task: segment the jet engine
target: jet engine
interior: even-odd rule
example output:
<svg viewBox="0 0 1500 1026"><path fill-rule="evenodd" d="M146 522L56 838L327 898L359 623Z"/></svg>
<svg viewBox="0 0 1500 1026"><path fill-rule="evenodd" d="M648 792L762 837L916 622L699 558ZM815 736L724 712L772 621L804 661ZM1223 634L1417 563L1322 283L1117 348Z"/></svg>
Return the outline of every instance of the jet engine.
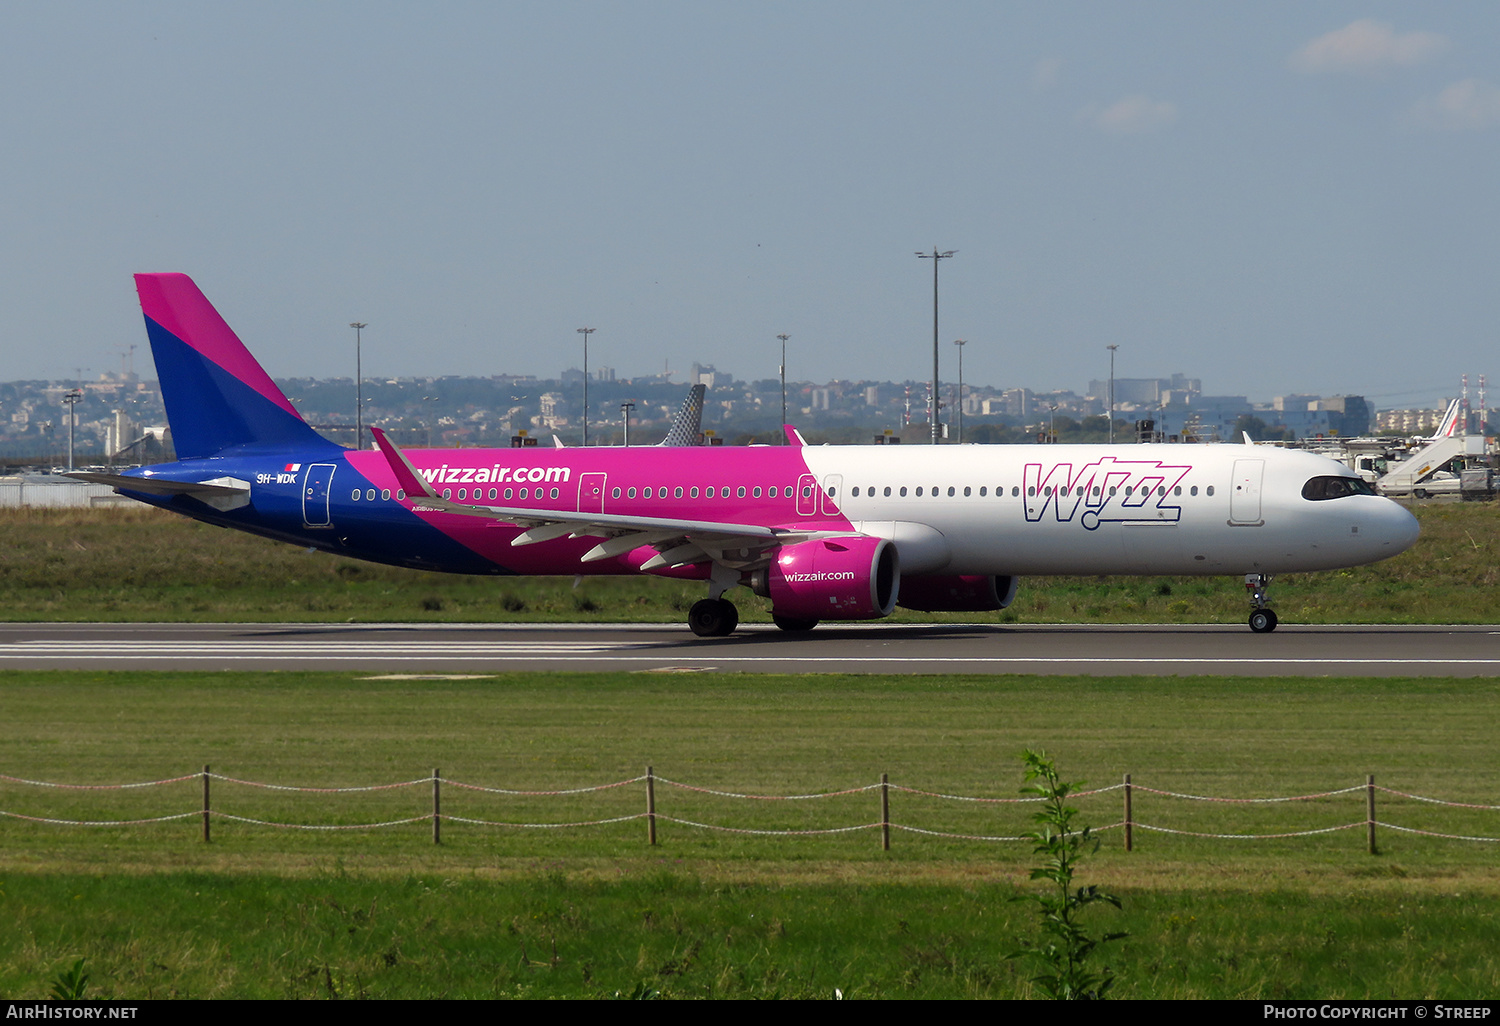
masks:
<svg viewBox="0 0 1500 1026"><path fill-rule="evenodd" d="M886 539L856 535L812 540L781 548L774 563L751 574L750 587L757 594L771 599L777 624L810 626L820 620L857 620L883 618L894 610L900 584L899 561L896 547Z"/></svg>
<svg viewBox="0 0 1500 1026"><path fill-rule="evenodd" d="M974 612L1000 610L1010 605L1016 597L1019 579L1013 576L960 575L944 576L905 577L901 582L899 605L904 608L927 612Z"/></svg>

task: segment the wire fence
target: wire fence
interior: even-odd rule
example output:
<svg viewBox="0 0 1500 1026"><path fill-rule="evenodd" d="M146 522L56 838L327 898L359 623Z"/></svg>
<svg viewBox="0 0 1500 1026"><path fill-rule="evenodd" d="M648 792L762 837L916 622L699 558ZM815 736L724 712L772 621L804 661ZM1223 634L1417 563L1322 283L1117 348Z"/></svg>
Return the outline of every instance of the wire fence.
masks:
<svg viewBox="0 0 1500 1026"><path fill-rule="evenodd" d="M252 780L216 773L207 765L200 771L155 780L108 784L61 783L0 774L9 804L27 792L115 792L121 798L150 789L193 788L199 797L192 808L107 818L72 817L39 811L0 810L0 819L64 827L124 827L197 819L204 843L211 842L214 820L285 830L310 831L364 831L427 824L434 844L441 844L444 824L515 830L563 830L641 822L647 845L659 844L658 826L667 824L692 830L746 836L791 838L873 833L887 851L894 833L969 842L1031 842L1023 818L1005 833L942 828L932 807L946 803L1020 811L1044 799L957 794L894 783L883 773L878 782L809 793L761 794L707 787L660 776L649 765L640 776L580 787L532 791L443 778L439 769L419 778L363 786L313 787ZM1112 796L1119 804L1119 819L1093 828L1095 833L1120 832L1125 850L1134 850L1139 832L1221 841L1274 840L1363 831L1367 851L1376 853L1378 829L1451 841L1497 843L1500 836L1432 829L1380 818L1436 807L1473 813L1500 813L1500 805L1456 801L1379 786L1371 775L1361 784L1297 795L1234 797L1186 793L1134 783L1128 773L1119 784L1071 793L1068 800L1090 799L1092 808ZM416 791L425 797L398 799L408 813L347 822L304 822L247 814L245 792L346 800L355 797ZM1242 820L1252 819L1255 808L1307 805L1319 819L1294 826L1281 821L1214 831L1174 824L1174 806L1206 804L1234 809ZM864 801L871 815L844 822L809 822L802 826L770 825L743 805L778 807L826 803L838 799ZM524 801L524 813L563 799L605 801L609 804L593 816L537 820L486 815L477 802ZM736 802L741 811L712 822L701 814ZM623 802L635 802L635 811L621 811Z"/></svg>

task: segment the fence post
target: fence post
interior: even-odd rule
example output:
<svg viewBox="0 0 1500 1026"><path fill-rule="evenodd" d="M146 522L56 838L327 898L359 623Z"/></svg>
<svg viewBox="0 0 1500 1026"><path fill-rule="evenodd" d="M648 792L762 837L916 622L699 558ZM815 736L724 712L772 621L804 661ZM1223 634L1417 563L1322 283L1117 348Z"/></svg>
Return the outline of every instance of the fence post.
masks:
<svg viewBox="0 0 1500 1026"><path fill-rule="evenodd" d="M202 772L202 839L205 844L210 842L210 765L204 764Z"/></svg>
<svg viewBox="0 0 1500 1026"><path fill-rule="evenodd" d="M434 846L440 844L441 795L440 791L441 781L440 768L434 768L432 772L432 834Z"/></svg>
<svg viewBox="0 0 1500 1026"><path fill-rule="evenodd" d="M653 767L649 765L646 769L647 802L648 842L651 847L657 844L654 786L654 776Z"/></svg>
<svg viewBox="0 0 1500 1026"><path fill-rule="evenodd" d="M1376 801L1375 778L1371 773L1367 778L1367 837L1368 853L1372 855L1378 854L1376 838Z"/></svg>
<svg viewBox="0 0 1500 1026"><path fill-rule="evenodd" d="M882 838L882 850L890 851L890 821L889 798L888 773L881 773L881 816Z"/></svg>
<svg viewBox="0 0 1500 1026"><path fill-rule="evenodd" d="M1124 827L1125 849L1128 852L1133 850L1133 819L1131 774L1127 773L1124 776Z"/></svg>

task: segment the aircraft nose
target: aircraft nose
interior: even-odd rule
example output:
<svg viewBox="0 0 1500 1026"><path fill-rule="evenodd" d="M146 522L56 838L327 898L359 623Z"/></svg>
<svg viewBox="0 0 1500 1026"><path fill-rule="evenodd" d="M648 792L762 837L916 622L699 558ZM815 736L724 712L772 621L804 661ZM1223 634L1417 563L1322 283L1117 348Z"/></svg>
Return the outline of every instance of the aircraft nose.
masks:
<svg viewBox="0 0 1500 1026"><path fill-rule="evenodd" d="M1388 550L1388 555L1395 555L1412 547L1418 539L1420 532L1419 522L1408 509L1391 500L1385 500L1386 504L1378 518L1378 532Z"/></svg>

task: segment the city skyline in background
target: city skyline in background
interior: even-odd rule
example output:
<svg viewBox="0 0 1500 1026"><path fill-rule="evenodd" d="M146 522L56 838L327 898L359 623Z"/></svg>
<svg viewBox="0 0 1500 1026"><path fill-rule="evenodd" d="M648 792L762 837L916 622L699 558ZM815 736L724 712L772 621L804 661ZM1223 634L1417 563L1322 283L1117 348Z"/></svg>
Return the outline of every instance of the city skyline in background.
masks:
<svg viewBox="0 0 1500 1026"><path fill-rule="evenodd" d="M457 2L424 9L394 2L228 5L153 0L122 6L65 1L6 7L0 45L6 205L0 299L7 311L0 378L39 379L113 370L143 338L130 273L181 270L193 276L273 376L353 375L353 322L364 323L364 370L375 376L554 372L558 363L581 363L580 327L593 327L589 358L633 378L702 359L754 380L776 376L784 333L789 377L931 378L932 251L957 251L940 269L941 377L955 378L951 340L967 339L965 378L1071 389L1108 373L1107 345L1118 345L1117 374L1131 377L1183 368L1251 395L1357 392L1383 408L1434 404L1464 372L1483 373L1500 337L1500 204L1488 172L1500 156L1500 9L1489 3L1269 2L1255 5L944 2L546 4Z"/></svg>

